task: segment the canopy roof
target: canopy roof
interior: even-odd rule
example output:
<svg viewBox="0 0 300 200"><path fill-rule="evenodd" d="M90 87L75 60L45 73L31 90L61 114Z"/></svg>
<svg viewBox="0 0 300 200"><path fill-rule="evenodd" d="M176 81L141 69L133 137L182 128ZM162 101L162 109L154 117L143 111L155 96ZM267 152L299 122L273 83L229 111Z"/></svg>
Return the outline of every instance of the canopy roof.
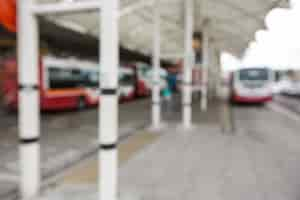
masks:
<svg viewBox="0 0 300 200"><path fill-rule="evenodd" d="M266 28L264 20L267 13L272 9L278 7L288 7L288 0L194 0L195 8L194 14L195 22L195 31L201 32L204 24L208 24L209 29L209 33L219 49L227 51L237 56L241 56L248 43L254 39L254 35L257 30ZM152 18L153 7L150 5L153 0L120 0L121 4L121 9L129 8L138 3L149 2L149 6L142 8L122 17L120 21L120 39L121 45L130 49L139 51L145 54L151 54L152 50L153 27ZM161 14L162 54L179 53L183 52L184 30L184 0L159 0L160 4ZM49 19L61 25L67 26L80 32L97 36L99 32L98 13L77 13L77 14L54 16L48 16ZM61 2L61 0L37 0L41 3ZM87 1L85 0L75 0L78 1Z"/></svg>

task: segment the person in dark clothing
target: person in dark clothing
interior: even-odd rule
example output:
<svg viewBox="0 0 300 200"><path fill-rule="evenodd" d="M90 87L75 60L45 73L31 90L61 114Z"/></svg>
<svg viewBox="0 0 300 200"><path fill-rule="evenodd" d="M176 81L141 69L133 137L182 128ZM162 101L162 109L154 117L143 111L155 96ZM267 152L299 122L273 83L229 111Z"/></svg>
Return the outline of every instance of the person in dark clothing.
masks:
<svg viewBox="0 0 300 200"><path fill-rule="evenodd" d="M176 74L169 73L167 77L167 81L169 89L173 92L177 91L176 90L176 85L177 79Z"/></svg>

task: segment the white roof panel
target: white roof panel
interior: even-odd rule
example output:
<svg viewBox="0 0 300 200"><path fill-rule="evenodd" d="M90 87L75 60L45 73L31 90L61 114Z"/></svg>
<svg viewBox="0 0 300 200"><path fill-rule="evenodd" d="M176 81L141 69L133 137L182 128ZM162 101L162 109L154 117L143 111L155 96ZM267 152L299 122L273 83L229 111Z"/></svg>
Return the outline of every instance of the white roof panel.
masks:
<svg viewBox="0 0 300 200"><path fill-rule="evenodd" d="M200 31L203 27L203 19L209 19L210 34L222 50L228 51L238 56L242 54L249 42L254 39L254 35L257 30L265 28L264 18L271 9L278 7L288 7L288 0L195 0L195 31ZM120 23L120 41L122 45L130 49L139 51L147 54L151 54L152 48L152 7L149 6L134 12L121 18ZM177 53L183 51L184 25L184 0L157 0L160 1L162 28L162 54ZM67 25L76 30L97 36L99 31L99 22L97 13L88 13L84 14L73 14L66 16L49 16L48 18L62 25ZM146 0L121 0L121 10L138 2L142 2ZM59 2L61 0L37 0L42 3ZM79 1L87 1L85 0L76 0Z"/></svg>

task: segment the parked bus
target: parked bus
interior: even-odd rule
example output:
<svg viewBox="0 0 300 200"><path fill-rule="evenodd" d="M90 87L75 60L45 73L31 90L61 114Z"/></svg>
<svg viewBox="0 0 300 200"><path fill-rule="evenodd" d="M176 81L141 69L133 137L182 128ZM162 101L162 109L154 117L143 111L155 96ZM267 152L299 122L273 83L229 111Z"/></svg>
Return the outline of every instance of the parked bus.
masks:
<svg viewBox="0 0 300 200"><path fill-rule="evenodd" d="M79 109L90 106L97 105L98 101L98 78L97 65L90 62L84 62L73 59L60 59L52 57L43 57L40 61L39 67L40 103L41 109L45 111L56 110L62 110L78 108ZM18 84L17 63L15 58L7 59L3 62L3 72L5 75L2 81L2 91L4 95L4 103L8 108L17 109L18 101Z"/></svg>
<svg viewBox="0 0 300 200"><path fill-rule="evenodd" d="M135 73L134 69L129 67L121 66L119 69L119 97L121 101L129 101L134 99L135 97L135 90L136 80Z"/></svg>
<svg viewBox="0 0 300 200"><path fill-rule="evenodd" d="M146 97L150 96L151 92L151 85L148 84L148 80L147 74L150 69L151 71L151 66L150 66L147 64L140 62L136 62L138 63L133 63L126 65L126 68L130 68L133 70L134 82L134 92L135 92L134 96L137 98L142 97Z"/></svg>
<svg viewBox="0 0 300 200"><path fill-rule="evenodd" d="M266 68L247 68L245 69L241 69L233 72L230 80L231 88L231 93L230 98L231 102L252 103L264 103L272 100L272 86L274 79L273 71Z"/></svg>
<svg viewBox="0 0 300 200"><path fill-rule="evenodd" d="M40 100L41 111L55 111L71 109L83 109L83 108L97 105L99 101L99 78L98 65L95 63L85 61L81 61L77 59L65 59L46 56L40 60L39 70ZM2 69L3 77L2 84L3 101L7 108L15 110L17 109L18 101L18 86L17 63L15 58L5 59L2 65ZM125 101L132 100L135 96L135 77L134 70L125 66L121 66L119 72L119 81L120 85L119 90L119 96L121 101Z"/></svg>
<svg viewBox="0 0 300 200"><path fill-rule="evenodd" d="M143 63L137 63L136 66L137 83L136 88L136 96L139 97L147 97L151 95L151 85L148 84L147 79L147 74L149 70L151 70L152 67L150 65Z"/></svg>

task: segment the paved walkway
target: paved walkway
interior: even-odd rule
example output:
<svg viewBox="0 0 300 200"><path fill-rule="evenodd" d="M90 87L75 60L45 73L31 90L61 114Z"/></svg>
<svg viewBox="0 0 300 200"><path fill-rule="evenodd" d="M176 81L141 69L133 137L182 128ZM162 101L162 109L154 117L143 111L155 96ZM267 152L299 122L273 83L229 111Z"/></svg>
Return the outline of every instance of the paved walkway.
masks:
<svg viewBox="0 0 300 200"><path fill-rule="evenodd" d="M290 121L286 118L270 110L266 107L237 107L232 110L236 123L236 132L222 132L219 126L215 123L199 124L189 131L184 131L172 122L161 134L147 132L138 136L142 138L147 136L149 142L145 142L136 149L121 163L120 174L120 200L191 200L198 199L223 200L298 200L300 196L299 188L300 184L299 170L300 164L300 135L298 131L300 127L296 122ZM47 191L41 200L80 200L97 200L96 179L84 180L80 178L75 181L71 177L76 177L78 173L97 173L91 166L96 166L96 161L91 161L71 175L55 189ZM133 145L129 140L122 151Z"/></svg>
<svg viewBox="0 0 300 200"><path fill-rule="evenodd" d="M98 112L96 107L79 112L75 111L51 113L43 113L41 117L41 157L42 161L41 166L43 181L51 179L65 169L82 159L98 151L97 137L98 121ZM9 197L17 195L19 176L18 147L18 140L17 113L6 113L3 108L0 107L0 191L0 200ZM146 99L120 105L120 130L119 132L121 139L128 137L132 132L145 126L149 120L150 102Z"/></svg>

